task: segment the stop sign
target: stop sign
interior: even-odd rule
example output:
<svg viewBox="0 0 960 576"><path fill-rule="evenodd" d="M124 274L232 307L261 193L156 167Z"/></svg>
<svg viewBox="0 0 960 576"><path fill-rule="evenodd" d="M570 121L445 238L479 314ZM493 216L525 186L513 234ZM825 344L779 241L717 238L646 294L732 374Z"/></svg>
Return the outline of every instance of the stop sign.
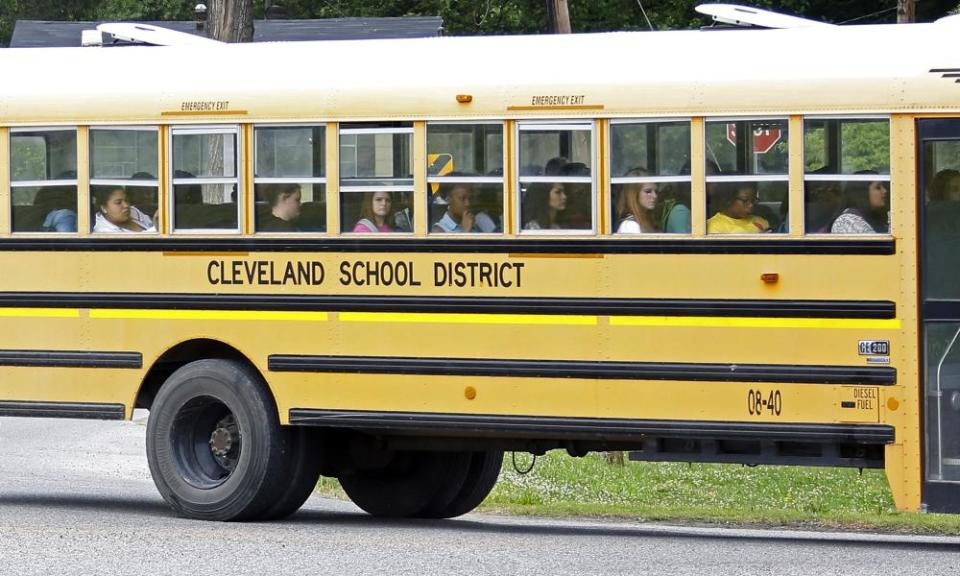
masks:
<svg viewBox="0 0 960 576"><path fill-rule="evenodd" d="M780 141L782 135L780 127L763 126L754 128L753 133L753 151L758 154L768 153L776 143ZM731 144L737 145L736 123L728 123L726 126L726 138Z"/></svg>

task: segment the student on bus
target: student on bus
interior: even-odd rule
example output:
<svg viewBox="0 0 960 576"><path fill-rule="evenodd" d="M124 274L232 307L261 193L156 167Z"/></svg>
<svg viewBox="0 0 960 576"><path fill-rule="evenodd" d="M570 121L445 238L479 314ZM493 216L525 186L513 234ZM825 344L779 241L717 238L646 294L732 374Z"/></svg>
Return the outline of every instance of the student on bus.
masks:
<svg viewBox="0 0 960 576"><path fill-rule="evenodd" d="M936 174L931 183L929 194L929 200L933 202L940 201L948 201L955 202L960 201L960 171L953 169L943 169Z"/></svg>
<svg viewBox="0 0 960 576"><path fill-rule="evenodd" d="M390 193L385 191L363 192L360 217L352 231L358 233L394 232L389 223L389 218L391 214L392 200Z"/></svg>
<svg viewBox="0 0 960 576"><path fill-rule="evenodd" d="M545 165L542 173L546 176L554 176L562 174L565 170L569 163L568 159L562 156L558 156L550 159Z"/></svg>
<svg viewBox="0 0 960 576"><path fill-rule="evenodd" d="M562 229L566 227L563 220L568 198L563 183L536 182L531 184L525 193L522 214L526 220L522 229L529 230Z"/></svg>
<svg viewBox="0 0 960 576"><path fill-rule="evenodd" d="M59 232L64 233L77 232L77 214L74 208L77 200L75 187L55 186L46 186L37 191L33 204L44 217L42 224L42 230L48 232Z"/></svg>
<svg viewBox="0 0 960 576"><path fill-rule="evenodd" d="M77 232L77 191L75 186L67 186L53 185L40 188L33 199L33 205L39 213L45 215L41 226L43 231L50 232ZM75 170L67 170L57 175L56 180L69 180L78 178Z"/></svg>
<svg viewBox="0 0 960 576"><path fill-rule="evenodd" d="M128 202L125 188L118 186L108 186L106 187L96 187L92 190L94 197L96 209L95 220L93 231L99 233L157 232L153 219Z"/></svg>
<svg viewBox="0 0 960 576"><path fill-rule="evenodd" d="M852 181L847 183L844 190L845 202L845 208L832 224L830 233L839 234L887 233L889 227L888 220L888 201L889 193L886 182L880 181ZM873 171L860 171L855 174L877 174Z"/></svg>
<svg viewBox="0 0 960 576"><path fill-rule="evenodd" d="M845 199L839 182L833 181L815 181L806 183L807 193L807 202L805 214L805 229L807 233L830 233L833 223L844 209Z"/></svg>
<svg viewBox="0 0 960 576"><path fill-rule="evenodd" d="M717 186L713 199L719 208L715 215L707 220L707 232L711 234L737 233L742 234L770 232L769 222L763 218L753 214L753 208L757 201L756 188L752 183L746 182L739 183L723 183Z"/></svg>
<svg viewBox="0 0 960 576"><path fill-rule="evenodd" d="M262 216L258 223L258 230L266 232L296 232L300 231L297 221L301 212L301 193L300 186L294 183L284 183L282 184L267 184L262 186L262 196L269 206L270 211Z"/></svg>
<svg viewBox="0 0 960 576"><path fill-rule="evenodd" d="M473 186L467 183L457 182L444 182L439 185L437 194L446 204L447 208L443 215L432 227L432 232L445 233L487 233L494 232L497 227L496 223L484 212L473 213L472 208ZM467 176L462 173L452 172L446 176Z"/></svg>
<svg viewBox="0 0 960 576"><path fill-rule="evenodd" d="M616 212L619 222L616 233L645 233L660 232L660 226L655 214L657 206L658 192L656 183L645 182L624 184L616 200ZM646 169L637 167L627 171L625 177L642 177L650 175Z"/></svg>

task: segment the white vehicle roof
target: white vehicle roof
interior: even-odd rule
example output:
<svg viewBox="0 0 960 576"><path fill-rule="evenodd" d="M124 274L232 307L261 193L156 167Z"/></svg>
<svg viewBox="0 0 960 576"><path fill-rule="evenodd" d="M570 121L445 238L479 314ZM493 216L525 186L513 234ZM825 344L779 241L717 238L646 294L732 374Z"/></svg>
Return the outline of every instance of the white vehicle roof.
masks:
<svg viewBox="0 0 960 576"><path fill-rule="evenodd" d="M172 121L278 120L336 120L617 116L754 115L801 113L831 114L960 111L960 84L943 75L960 69L960 51L956 41L960 27L954 18L931 24L802 28L766 30L687 31L524 36L476 37L149 47L0 49L0 120L1 124L116 123ZM211 117L189 111L222 107ZM472 95L470 104L457 103L456 95Z"/></svg>

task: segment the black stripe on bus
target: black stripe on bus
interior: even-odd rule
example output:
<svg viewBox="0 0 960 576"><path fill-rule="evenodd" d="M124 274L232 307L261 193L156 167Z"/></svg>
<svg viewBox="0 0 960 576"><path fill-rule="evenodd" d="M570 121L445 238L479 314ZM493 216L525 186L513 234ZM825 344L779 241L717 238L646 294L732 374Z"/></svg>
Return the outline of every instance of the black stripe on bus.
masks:
<svg viewBox="0 0 960 576"><path fill-rule="evenodd" d="M0 307L160 309L282 311L465 313L511 314L689 316L817 318L869 319L892 319L896 317L896 304L890 301L774 300L692 299L487 297L421 296L330 296L309 295L121 293L27 292L0 292Z"/></svg>
<svg viewBox="0 0 960 576"><path fill-rule="evenodd" d="M447 434L453 437L481 436L488 437L627 440L651 437L729 439L753 439L874 444L891 444L896 440L893 426L874 424L827 424L759 423L554 417L395 412L305 409L293 408L289 412L290 424L383 431Z"/></svg>
<svg viewBox="0 0 960 576"><path fill-rule="evenodd" d="M0 401L0 416L26 417L67 418L113 420L121 420L125 418L125 408L122 404L92 403L44 402L10 401Z"/></svg>
<svg viewBox="0 0 960 576"><path fill-rule="evenodd" d="M895 240L890 238L866 239L714 239L618 239L600 238L578 239L573 238L539 239L510 238L498 239L393 238L389 239L357 238L266 238L240 237L184 238L31 238L7 238L0 240L0 251L135 252L209 252L213 253L248 252L323 253L434 253L543 254L789 254L834 255L893 255L896 250Z"/></svg>
<svg viewBox="0 0 960 576"><path fill-rule="evenodd" d="M56 350L0 350L0 366L53 367L76 368L113 368L136 369L142 368L142 353L133 352L66 351Z"/></svg>
<svg viewBox="0 0 960 576"><path fill-rule="evenodd" d="M761 382L866 385L895 385L897 371L891 367L809 365L788 365L636 362L490 359L301 355L275 355L268 356L268 370L276 372L398 374L500 377L560 378L711 381L720 382Z"/></svg>

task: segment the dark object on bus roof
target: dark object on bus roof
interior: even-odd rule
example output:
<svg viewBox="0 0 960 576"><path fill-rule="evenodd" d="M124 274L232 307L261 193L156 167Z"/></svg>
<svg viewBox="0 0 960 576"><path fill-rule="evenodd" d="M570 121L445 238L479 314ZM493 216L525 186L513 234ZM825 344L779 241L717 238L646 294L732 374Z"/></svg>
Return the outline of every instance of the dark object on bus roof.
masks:
<svg viewBox="0 0 960 576"><path fill-rule="evenodd" d="M441 36L443 24L442 17L385 17L381 18L346 18L290 20L257 20L254 24L254 42L415 38ZM19 20L15 26L9 47L80 47L82 30L94 30L100 22L78 22ZM152 21L143 23L180 32L199 35L194 21ZM104 46L110 45L113 40L105 35ZM120 42L115 45L130 45L125 42Z"/></svg>

